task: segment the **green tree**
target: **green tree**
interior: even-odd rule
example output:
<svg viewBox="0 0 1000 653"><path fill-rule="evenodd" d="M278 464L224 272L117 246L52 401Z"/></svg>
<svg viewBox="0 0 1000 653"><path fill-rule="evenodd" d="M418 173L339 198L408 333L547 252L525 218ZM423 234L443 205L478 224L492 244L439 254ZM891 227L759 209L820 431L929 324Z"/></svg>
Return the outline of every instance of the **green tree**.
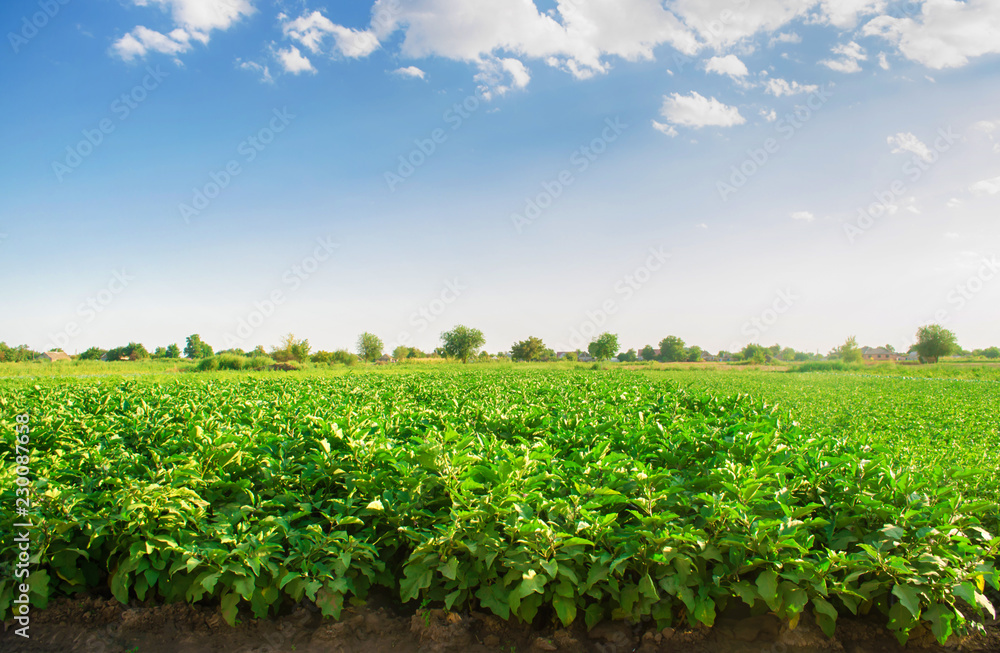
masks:
<svg viewBox="0 0 1000 653"><path fill-rule="evenodd" d="M740 356L741 360L748 361L753 364L757 365L767 363L769 356L769 350L761 345L754 343L750 343L741 351Z"/></svg>
<svg viewBox="0 0 1000 653"><path fill-rule="evenodd" d="M411 350L409 347L402 345L398 345L393 351L392 355L395 360L399 361L408 358L410 355Z"/></svg>
<svg viewBox="0 0 1000 653"><path fill-rule="evenodd" d="M180 349L178 345L174 343L167 346L165 353L165 358L172 359L179 359L181 354Z"/></svg>
<svg viewBox="0 0 1000 653"><path fill-rule="evenodd" d="M542 340L533 336L525 340L517 342L511 347L511 358L515 361L523 361L528 362L537 360L545 353L546 348Z"/></svg>
<svg viewBox="0 0 1000 653"><path fill-rule="evenodd" d="M485 344L485 338L480 330L462 325L458 325L451 330L441 334L442 348L449 357L458 358L465 364L470 357L478 352Z"/></svg>
<svg viewBox="0 0 1000 653"><path fill-rule="evenodd" d="M340 349L333 352L331 359L331 363L341 364L349 366L356 364L359 360L359 357L345 349Z"/></svg>
<svg viewBox="0 0 1000 653"><path fill-rule="evenodd" d="M311 347L307 339L296 339L293 333L289 333L283 337L279 346L272 348L271 357L278 362L288 362L293 360L299 362L305 362L309 360L309 355Z"/></svg>
<svg viewBox="0 0 1000 653"><path fill-rule="evenodd" d="M184 354L186 358L193 359L206 358L214 355L214 349L202 340L198 334L192 334L186 338L186 345L184 349Z"/></svg>
<svg viewBox="0 0 1000 653"><path fill-rule="evenodd" d="M666 362L684 361L687 356L685 347L685 343L681 338L674 336L668 336L659 343L660 351L659 360Z"/></svg>
<svg viewBox="0 0 1000 653"><path fill-rule="evenodd" d="M612 358L620 348L617 335L608 332L604 332L597 337L588 345L588 351L592 357L600 361L606 360Z"/></svg>
<svg viewBox="0 0 1000 653"><path fill-rule="evenodd" d="M107 353L107 350L98 347L89 348L79 355L79 360L98 360Z"/></svg>
<svg viewBox="0 0 1000 653"><path fill-rule="evenodd" d="M166 348L161 346L155 348L154 352L152 354L152 359L159 359L166 358Z"/></svg>
<svg viewBox="0 0 1000 653"><path fill-rule="evenodd" d="M383 341L375 335L369 332L365 332L358 336L357 347L357 352L360 359L366 362L373 362L378 359L383 355L384 345Z"/></svg>
<svg viewBox="0 0 1000 653"><path fill-rule="evenodd" d="M638 355L635 349L630 349L625 352L619 353L617 357L620 362L636 362L638 359Z"/></svg>
<svg viewBox="0 0 1000 653"><path fill-rule="evenodd" d="M988 348L984 350L982 355L988 359L995 359L1000 358L1000 348L994 346Z"/></svg>
<svg viewBox="0 0 1000 653"><path fill-rule="evenodd" d="M930 363L937 363L940 357L947 356L958 349L957 339L954 333L938 324L931 324L918 329L916 336L918 341L913 347L923 361Z"/></svg>
<svg viewBox="0 0 1000 653"><path fill-rule="evenodd" d="M108 361L128 360L132 361L150 359L150 354L142 344L131 342L128 345L110 350L106 353Z"/></svg>
<svg viewBox="0 0 1000 653"><path fill-rule="evenodd" d="M829 358L840 358L844 363L856 363L862 361L862 353L859 347L855 336L851 336L841 345L830 351Z"/></svg>
<svg viewBox="0 0 1000 653"><path fill-rule="evenodd" d="M640 353L641 356L644 361L650 361L654 360L656 356L656 351L651 345L647 345L643 347Z"/></svg>
<svg viewBox="0 0 1000 653"><path fill-rule="evenodd" d="M702 359L703 350L697 346L692 346L687 349L687 355L686 360L689 362L700 362Z"/></svg>
<svg viewBox="0 0 1000 653"><path fill-rule="evenodd" d="M310 360L314 363L321 364L328 364L332 361L333 357L333 353L332 352L320 350L314 353L310 356Z"/></svg>

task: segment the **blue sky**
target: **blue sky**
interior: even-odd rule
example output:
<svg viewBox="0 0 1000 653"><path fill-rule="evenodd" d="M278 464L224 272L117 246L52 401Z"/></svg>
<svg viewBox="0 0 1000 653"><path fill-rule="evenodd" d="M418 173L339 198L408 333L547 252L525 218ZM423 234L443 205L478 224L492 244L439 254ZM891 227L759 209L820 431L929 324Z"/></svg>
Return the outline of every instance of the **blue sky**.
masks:
<svg viewBox="0 0 1000 653"><path fill-rule="evenodd" d="M274 345L290 331L323 349L352 347L360 331L374 331L387 343L435 347L440 333L460 322L483 329L491 352L534 334L556 349L577 348L601 330L617 332L624 347L640 348L672 334L712 351L758 342L824 352L855 334L862 344L908 346L918 325L941 321L969 348L1000 344L1000 221L1000 6L987 0L910 2L775 0L583 0L532 3L528 0L380 0L376 3L266 2L259 0L39 0L3 3L3 156L0 160L0 340L68 351L140 341L152 349L197 332L214 347Z"/></svg>

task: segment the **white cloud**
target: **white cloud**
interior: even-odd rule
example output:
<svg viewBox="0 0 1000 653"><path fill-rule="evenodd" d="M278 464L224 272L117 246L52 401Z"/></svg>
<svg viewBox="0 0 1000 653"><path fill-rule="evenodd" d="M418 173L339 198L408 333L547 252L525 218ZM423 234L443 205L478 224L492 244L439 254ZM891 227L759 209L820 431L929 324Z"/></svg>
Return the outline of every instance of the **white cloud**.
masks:
<svg viewBox="0 0 1000 653"><path fill-rule="evenodd" d="M140 25L113 43L111 50L126 61L144 57L150 52L178 55L190 49L192 40L208 44L210 33L214 30L226 30L241 18L251 15L255 10L250 0L131 0L134 5L141 7L156 5L169 12L176 27L166 35Z"/></svg>
<svg viewBox="0 0 1000 653"><path fill-rule="evenodd" d="M282 65L285 71L296 75L305 72L315 73L316 69L312 65L309 59L303 55L297 47L293 45L286 49L279 49L274 53Z"/></svg>
<svg viewBox="0 0 1000 653"><path fill-rule="evenodd" d="M286 24L292 25L303 46L319 48L326 34L339 34L342 46L348 33L361 44L356 52L369 52L396 31L404 32L399 52L405 57L413 59L436 56L479 64L483 61L511 58L516 61L537 59L564 70L580 79L608 71L610 56L628 60L651 60L656 46L667 44L688 55L696 54L701 46L696 36L658 0L579 0L561 3L550 12L540 12L533 0L479 0L473 4L465 0L377 0L372 8L372 18L370 28L362 32L336 25L317 12L292 20L284 17ZM509 69L515 84L526 83L527 71Z"/></svg>
<svg viewBox="0 0 1000 653"><path fill-rule="evenodd" d="M252 61L244 61L238 58L237 57L236 62L238 68L256 73L260 76L260 80L261 82L270 84L274 82L268 66Z"/></svg>
<svg viewBox="0 0 1000 653"><path fill-rule="evenodd" d="M833 59L821 60L819 63L835 71L845 73L852 73L859 72L861 68L858 62L867 60L867 56L864 49L857 43L853 41L846 44L842 44L835 46L832 50L833 54L840 55L840 59Z"/></svg>
<svg viewBox="0 0 1000 653"><path fill-rule="evenodd" d="M895 154L909 152L914 154L925 161L929 162L933 160L934 156L929 147L919 140L914 134L907 132L900 132L895 135L887 137L887 142L892 148L891 153Z"/></svg>
<svg viewBox="0 0 1000 653"><path fill-rule="evenodd" d="M970 186L969 189L973 194L978 196L987 195L995 195L1000 193L1000 177L980 181Z"/></svg>
<svg viewBox="0 0 1000 653"><path fill-rule="evenodd" d="M810 222L814 220L815 218L814 214L808 211L798 211L792 213L790 217L795 220Z"/></svg>
<svg viewBox="0 0 1000 653"><path fill-rule="evenodd" d="M478 92L488 101L498 96L502 96L512 90L525 88L532 78L522 62L513 58L503 58L491 57L482 59L479 63L479 71L473 79L479 84Z"/></svg>
<svg viewBox="0 0 1000 653"><path fill-rule="evenodd" d="M815 85L802 85L795 81L789 82L783 79L777 78L770 78L765 83L765 91L777 97L806 93L812 93L817 91L819 87Z"/></svg>
<svg viewBox="0 0 1000 653"><path fill-rule="evenodd" d="M954 197L949 199L946 205L949 208L957 208L962 205L962 201L959 199Z"/></svg>
<svg viewBox="0 0 1000 653"><path fill-rule="evenodd" d="M327 37L331 37L332 44L330 50L331 54L336 53L349 58L361 58L366 57L379 48L379 40L371 30L359 30L335 24L317 10L308 15L304 15L294 20L289 20L287 16L281 15L283 33L288 37L297 41L315 55L324 52L324 43Z"/></svg>
<svg viewBox="0 0 1000 653"><path fill-rule="evenodd" d="M918 18L907 17L903 18L886 15L876 17L865 25L863 33L868 36L879 36L896 45L904 56L933 69L951 68L966 65L971 58L993 53L1000 53L1000 4L993 0L925 0Z"/></svg>
<svg viewBox="0 0 1000 653"><path fill-rule="evenodd" d="M708 126L728 127L745 123L745 119L736 107L727 106L714 98L705 98L695 91L686 97L676 93L665 96L661 111L661 115L671 123L697 128Z"/></svg>
<svg viewBox="0 0 1000 653"><path fill-rule="evenodd" d="M879 13L885 9L886 0L822 0L821 7L825 20L836 27L846 30L855 28L861 16Z"/></svg>
<svg viewBox="0 0 1000 653"><path fill-rule="evenodd" d="M166 35L142 26L138 26L129 33L115 42L111 47L123 61L131 61L137 58L144 58L148 52L155 52L172 55L176 55L188 51L191 46L189 34L181 29L176 29Z"/></svg>
<svg viewBox="0 0 1000 653"><path fill-rule="evenodd" d="M749 74L747 67L739 58L731 54L723 57L716 56L709 59L706 65L706 71L722 75L727 75L734 78L739 78L744 77Z"/></svg>
<svg viewBox="0 0 1000 653"><path fill-rule="evenodd" d="M763 108L760 112L760 116L764 117L767 122L773 122L777 120L777 115L776 111L772 109L768 110Z"/></svg>
<svg viewBox="0 0 1000 653"><path fill-rule="evenodd" d="M884 70L889 70L890 68L886 53L880 51L878 58L879 66Z"/></svg>
<svg viewBox="0 0 1000 653"><path fill-rule="evenodd" d="M678 134L677 130L671 125L663 123L653 120L652 123L653 128L662 133L670 137L676 137Z"/></svg>
<svg viewBox="0 0 1000 653"><path fill-rule="evenodd" d="M408 66L399 68L393 71L393 74L414 78L425 79L426 75L424 71L415 66Z"/></svg>
<svg viewBox="0 0 1000 653"><path fill-rule="evenodd" d="M735 2L731 0L674 0L671 7L698 35L702 41L710 47L718 49L736 44L760 32L774 32L798 17L804 17L817 0L754 0L750 2Z"/></svg>
<svg viewBox="0 0 1000 653"><path fill-rule="evenodd" d="M696 226L699 228L703 229L707 229L709 228L707 224L705 223L700 223Z"/></svg>
<svg viewBox="0 0 1000 653"><path fill-rule="evenodd" d="M769 47L773 47L777 44L797 44L802 42L802 38L798 34L792 33L778 33L769 40Z"/></svg>

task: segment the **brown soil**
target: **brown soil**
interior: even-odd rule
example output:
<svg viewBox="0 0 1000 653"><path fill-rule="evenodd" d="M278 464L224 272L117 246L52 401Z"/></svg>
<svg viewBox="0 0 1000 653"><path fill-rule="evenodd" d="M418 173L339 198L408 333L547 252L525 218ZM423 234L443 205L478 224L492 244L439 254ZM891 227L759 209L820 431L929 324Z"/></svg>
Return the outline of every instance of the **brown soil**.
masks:
<svg viewBox="0 0 1000 653"><path fill-rule="evenodd" d="M411 615L373 598L367 606L345 610L340 621L324 620L310 603L276 619L257 620L242 612L236 628L226 625L216 608L198 605L121 605L116 600L92 597L56 600L46 610L32 612L29 641L15 635L10 621L0 635L0 649L5 653L231 653L539 653L545 651L580 653L885 653L903 650L887 630L867 620L841 618L834 638L828 639L806 614L793 631L770 615L752 617L734 612L720 617L713 629L657 631L652 624L603 623L588 632L581 624L570 629L536 628L480 613L448 613L438 610L420 610ZM1000 652L1000 630L995 622L985 637L970 637L949 642L947 647L938 647L928 631L917 632L905 650Z"/></svg>

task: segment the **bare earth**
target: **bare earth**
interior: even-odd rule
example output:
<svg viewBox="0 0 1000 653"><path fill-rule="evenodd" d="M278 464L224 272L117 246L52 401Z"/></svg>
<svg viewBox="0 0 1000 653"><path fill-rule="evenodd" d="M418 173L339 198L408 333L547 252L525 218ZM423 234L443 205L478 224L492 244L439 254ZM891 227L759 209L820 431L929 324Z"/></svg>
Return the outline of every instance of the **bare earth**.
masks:
<svg viewBox="0 0 1000 653"><path fill-rule="evenodd" d="M123 606L113 599L90 597L55 600L47 610L33 612L29 640L14 635L11 621L0 635L0 649L5 653L215 653L505 653L533 653L555 651L574 653L877 653L903 651L973 651L1000 652L1000 628L993 622L987 636L950 641L947 647L938 647L928 631L919 633L904 650L886 629L862 619L840 619L834 639L828 639L806 614L793 631L770 615L752 617L737 610L721 616L713 629L657 631L653 624L604 623L589 632L581 625L570 629L534 627L501 620L493 615L477 613L446 613L437 609L407 613L385 601L371 600L366 607L345 610L340 621L322 620L319 614L302 606L279 618L259 620L243 613L235 629L225 624L216 607L183 604Z"/></svg>

